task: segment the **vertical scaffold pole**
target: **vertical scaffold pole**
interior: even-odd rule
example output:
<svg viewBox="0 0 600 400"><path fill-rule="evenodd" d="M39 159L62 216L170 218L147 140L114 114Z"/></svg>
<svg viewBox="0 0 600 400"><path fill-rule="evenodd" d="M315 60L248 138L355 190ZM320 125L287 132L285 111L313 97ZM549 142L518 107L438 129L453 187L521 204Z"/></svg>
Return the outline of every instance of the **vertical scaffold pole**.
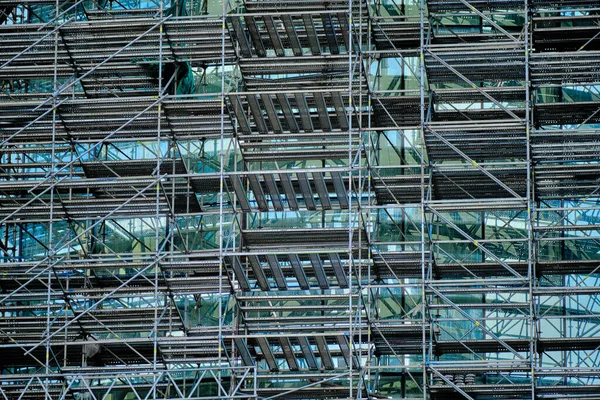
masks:
<svg viewBox="0 0 600 400"><path fill-rule="evenodd" d="M353 225L352 221L354 213L352 208L353 172L352 138L353 123L352 119L353 113L352 81L353 71L352 67L353 63L353 16L352 12L353 0L349 0L348 5L349 31L348 70L348 126L348 168L349 172L348 185L348 198L349 202L348 223L348 305L349 324L348 331L350 348L348 354L348 361L349 399L353 398L352 360L354 348L353 344L354 340L353 327L353 323L354 317L352 312L353 302L352 298L353 284L352 280L353 268Z"/></svg>
<svg viewBox="0 0 600 400"><path fill-rule="evenodd" d="M528 281L529 317L529 353L531 380L531 400L535 399L535 365L537 334L535 318L534 297L533 291L535 275L534 271L535 249L534 251L533 215L535 204L533 200L533 192L531 144L531 93L530 70L529 66L531 49L530 44L530 27L531 21L529 13L529 9L528 0L524 0L524 38L525 72L525 117L526 139L526 161L527 171L526 180L527 220L528 256L527 261L528 269L527 273Z"/></svg>
<svg viewBox="0 0 600 400"><path fill-rule="evenodd" d="M224 131L225 127L225 61L226 25L226 0L222 0L221 25L221 71L220 110L219 161L219 230L218 234L219 248L218 300L218 350L217 365L218 371L217 376L218 382L222 382L223 374L222 368L223 350L223 282L224 254L223 242L224 236L223 224L224 222L224 190L225 178L224 174L225 164L225 135ZM219 397L221 397L221 389L219 389Z"/></svg>
<svg viewBox="0 0 600 400"><path fill-rule="evenodd" d="M421 191L420 211L421 217L420 225L421 241L420 247L421 255L421 294L422 310L421 314L422 336L422 347L421 351L422 361L422 387L423 399L427 400L427 352L426 299L425 283L426 277L426 254L425 245L426 243L425 230L426 221L425 216L425 198L426 194L425 185L425 174L424 141L425 107L425 74L424 57L425 35L425 0L419 0L420 31L419 42L419 71L420 109L420 123L419 127L420 131L421 150L420 167Z"/></svg>
<svg viewBox="0 0 600 400"><path fill-rule="evenodd" d="M158 397L156 395L158 380L157 365L158 361L158 320L159 296L158 289L160 262L160 253L159 255L161 218L160 211L160 195L161 183L160 179L162 162L161 135L162 100L157 103L157 123L156 146L156 169L155 173L158 178L156 182L155 193L155 222L154 265L153 267L154 271L153 282L154 288L153 292L154 322L152 339L153 341L153 378L152 397L154 400ZM159 17L160 21L158 42L159 46L158 63L158 88L157 95L162 99L163 83L163 68L164 12L163 0L159 0Z"/></svg>
<svg viewBox="0 0 600 400"><path fill-rule="evenodd" d="M55 211L54 207L55 195L54 183L55 185L55 172L57 168L56 160L57 110L58 104L56 96L52 97L52 133L51 150L50 187L50 204L48 234L48 255L47 259L48 265L53 266L55 262L54 233L54 225ZM49 384L51 344L51 313L53 268L49 268L47 274L46 329L45 334L46 338L45 355L45 372L46 376L44 382L45 389L44 391L46 399L50 400L50 396L48 390ZM54 37L53 83L53 93L56 93L58 86L58 52L59 30L55 28ZM54 25L57 26L60 22L58 18L60 7L59 0L56 0L54 12L55 12ZM65 331L65 342L67 339L67 335Z"/></svg>

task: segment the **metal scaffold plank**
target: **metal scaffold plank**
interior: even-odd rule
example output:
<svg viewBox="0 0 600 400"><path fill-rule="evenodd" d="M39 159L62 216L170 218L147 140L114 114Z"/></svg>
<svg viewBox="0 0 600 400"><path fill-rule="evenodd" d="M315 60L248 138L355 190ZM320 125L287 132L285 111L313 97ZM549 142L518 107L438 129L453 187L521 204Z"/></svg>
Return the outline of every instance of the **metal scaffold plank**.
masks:
<svg viewBox="0 0 600 400"><path fill-rule="evenodd" d="M327 210L331 209L331 203L329 198L329 194L324 180L323 174L318 172L313 172L312 175L315 186L320 199L322 209Z"/></svg>
<svg viewBox="0 0 600 400"><path fill-rule="evenodd" d="M277 286L280 290L286 290L287 288L286 280L280 267L278 259L275 255L267 254L267 260L276 282Z"/></svg>
<svg viewBox="0 0 600 400"><path fill-rule="evenodd" d="M275 372L279 370L279 368L271 350L269 343L266 338L261 337L257 337L256 340L258 343L261 350L262 354L266 361L269 367L270 371Z"/></svg>
<svg viewBox="0 0 600 400"><path fill-rule="evenodd" d="M267 201L261 185L258 179L258 176L254 174L249 174L247 177L250 184L250 188L251 188L258 205L260 211L268 211L268 206Z"/></svg>
<svg viewBox="0 0 600 400"><path fill-rule="evenodd" d="M343 268L341 260L338 254L331 253L329 255L330 261L333 267L336 278L340 287L343 288L348 288L348 280L345 272Z"/></svg>
<svg viewBox="0 0 600 400"><path fill-rule="evenodd" d="M348 336L344 335L338 335L337 338L338 343L342 352L345 363L349 366L351 364L355 368L359 368L358 362L355 356L353 356L351 350Z"/></svg>
<svg viewBox="0 0 600 400"><path fill-rule="evenodd" d="M324 93L320 92L314 92L313 95L315 103L316 103L319 114L319 121L321 126L321 130L327 132L331 131L332 127L324 95Z"/></svg>
<svg viewBox="0 0 600 400"><path fill-rule="evenodd" d="M265 57L266 53L262 39L261 34L257 27L257 18L261 17L246 16L245 19L247 29L249 33L256 52L259 57Z"/></svg>
<svg viewBox="0 0 600 400"><path fill-rule="evenodd" d="M306 173L302 173L298 172L300 173L296 173L301 192L305 203L308 210L316 210L316 207L313 194L311 188L308 178Z"/></svg>
<svg viewBox="0 0 600 400"><path fill-rule="evenodd" d="M296 197L296 194L292 185L290 175L287 173L280 173L279 176L281 183L283 187L287 202L289 208L293 211L295 211L299 209Z"/></svg>
<svg viewBox="0 0 600 400"><path fill-rule="evenodd" d="M346 48L346 49L350 49L350 31L348 22L348 18L347 14L343 13L338 13L337 16L340 26L342 39Z"/></svg>
<svg viewBox="0 0 600 400"><path fill-rule="evenodd" d="M273 102L269 94L261 94L260 96L263 104L264 104L270 124L274 133L281 133L283 130L276 110L275 109Z"/></svg>
<svg viewBox="0 0 600 400"><path fill-rule="evenodd" d="M259 106L258 100L255 95L247 95L246 97L252 114L254 122L256 125L259 133L265 134L269 132L268 131L263 115Z"/></svg>
<svg viewBox="0 0 600 400"><path fill-rule="evenodd" d="M246 274L240 260L238 256L231 256L230 259L230 263L232 267L233 271L238 282L243 290L246 291L250 290L250 285L247 278Z"/></svg>
<svg viewBox="0 0 600 400"><path fill-rule="evenodd" d="M309 290L309 285L308 280L301 263L299 256L296 254L289 254L288 256L293 270L299 285L301 289L305 290Z"/></svg>
<svg viewBox="0 0 600 400"><path fill-rule="evenodd" d="M306 336L301 336L297 338L300 345L301 350L304 357L308 366L312 370L317 370L318 368L317 362L308 339Z"/></svg>
<svg viewBox="0 0 600 400"><path fill-rule="evenodd" d="M308 38L308 41L313 55L320 55L321 53L320 43L319 42L317 33L314 26L312 16L308 14L303 14L302 19L304 23L305 32Z"/></svg>
<svg viewBox="0 0 600 400"><path fill-rule="evenodd" d="M298 36L295 28L294 19L291 15L283 15L282 19L286 32L289 41L294 55L297 56L302 56L303 54L302 47L298 38Z"/></svg>
<svg viewBox="0 0 600 400"><path fill-rule="evenodd" d="M253 357L252 357L244 339L240 338L233 338L234 342L237 349L238 350L244 364L244 365L249 366L254 366L255 364Z"/></svg>
<svg viewBox="0 0 600 400"><path fill-rule="evenodd" d="M348 197L345 185L339 172L333 171L331 174L333 181L335 191L337 195L338 202L339 202L342 209L347 209L349 205L348 201Z"/></svg>
<svg viewBox="0 0 600 400"><path fill-rule="evenodd" d="M332 100L334 104L335 111L337 115L339 127L343 130L347 130L349 127L345 109L344 104L341 93L337 92L332 92L331 94Z"/></svg>
<svg viewBox="0 0 600 400"><path fill-rule="evenodd" d="M280 344L286 360L291 371L298 371L299 369L298 363L295 354L294 349L293 349L289 338L285 337L279 338Z"/></svg>
<svg viewBox="0 0 600 400"><path fill-rule="evenodd" d="M320 355L321 361L325 369L333 369L334 367L328 345L325 338L321 336L315 336L314 338L317 344L317 347Z"/></svg>
<svg viewBox="0 0 600 400"><path fill-rule="evenodd" d="M246 36L245 30L243 26L241 17L237 16L235 17L231 17L232 24L234 28L235 35L237 40L240 45L242 54L245 57L252 57L252 51L250 45Z"/></svg>
<svg viewBox="0 0 600 400"><path fill-rule="evenodd" d="M305 132L313 132L314 128L313 126L311 117L307 103L306 96L300 93L296 93L294 96L299 112L301 120L302 128Z"/></svg>
<svg viewBox="0 0 600 400"><path fill-rule="evenodd" d="M332 54L340 54L338 45L336 32L334 31L333 22L330 14L321 14L321 18L323 22L323 26L329 47Z"/></svg>
<svg viewBox="0 0 600 400"><path fill-rule="evenodd" d="M284 49L280 37L278 33L272 16L265 16L264 19L268 34L273 45L277 56L284 56Z"/></svg>
<svg viewBox="0 0 600 400"><path fill-rule="evenodd" d="M269 291L270 289L267 279L262 268L262 264L259 259L257 255L247 255L252 270L256 278L261 290L265 291Z"/></svg>
<svg viewBox="0 0 600 400"><path fill-rule="evenodd" d="M235 175L230 177L230 181L232 185L237 198L241 207L242 211L246 212L250 212L251 208L247 198L245 192L244 188L239 176Z"/></svg>
<svg viewBox="0 0 600 400"><path fill-rule="evenodd" d="M280 198L280 194L272 174L263 174L264 178L269 195L270 198L276 211L283 211L284 209Z"/></svg>
<svg viewBox="0 0 600 400"><path fill-rule="evenodd" d="M278 92L276 95L277 100L282 111L286 122L291 133L295 133L299 132L299 128L296 120L293 113L288 99L285 93Z"/></svg>
<svg viewBox="0 0 600 400"><path fill-rule="evenodd" d="M309 254L310 261L312 266L320 288L323 289L329 289L329 284L320 258L318 254Z"/></svg>

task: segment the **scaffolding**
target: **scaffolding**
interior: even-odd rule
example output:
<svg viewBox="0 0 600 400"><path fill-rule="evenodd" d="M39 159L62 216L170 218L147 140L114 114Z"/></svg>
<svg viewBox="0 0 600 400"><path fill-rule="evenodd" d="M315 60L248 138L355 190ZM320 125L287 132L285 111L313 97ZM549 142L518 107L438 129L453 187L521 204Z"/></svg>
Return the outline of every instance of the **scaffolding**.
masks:
<svg viewBox="0 0 600 400"><path fill-rule="evenodd" d="M587 0L0 0L0 397L6 400L245 399L600 399L600 4Z"/></svg>

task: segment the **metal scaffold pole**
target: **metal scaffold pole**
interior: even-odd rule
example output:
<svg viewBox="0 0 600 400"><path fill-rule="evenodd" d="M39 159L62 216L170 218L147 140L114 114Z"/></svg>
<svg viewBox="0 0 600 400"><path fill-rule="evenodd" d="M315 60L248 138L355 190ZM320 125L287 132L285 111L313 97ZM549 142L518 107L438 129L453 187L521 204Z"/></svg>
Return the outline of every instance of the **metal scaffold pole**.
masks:
<svg viewBox="0 0 600 400"><path fill-rule="evenodd" d="M427 305L426 284L428 276L427 272L426 245L427 238L426 229L426 204L428 188L426 181L427 177L426 172L426 161L424 157L424 128L426 120L426 97L427 95L425 87L425 62L424 53L426 37L425 20L425 0L419 0L419 22L420 26L419 43L419 77L420 113L419 136L421 145L420 170L421 187L420 216L420 229L421 277L421 304L422 310L421 314L422 344L421 354L422 360L422 392L423 400L427 400L428 396L428 392L427 387L428 383L428 360L430 355L429 350L430 345L429 341L434 337L429 334L429 340L427 338L428 334L427 319L428 312Z"/></svg>
<svg viewBox="0 0 600 400"><path fill-rule="evenodd" d="M524 1L524 28L525 76L525 122L527 141L527 152L526 156L527 168L526 196L527 198L527 231L528 241L527 248L528 254L527 258L528 268L527 274L529 286L528 296L529 306L529 327L528 327L530 339L529 351L531 380L531 400L536 399L536 366L537 348L536 343L538 338L535 317L536 313L535 309L534 290L536 278L535 270L535 266L533 220L533 210L535 210L535 204L533 196L534 190L532 178L531 137L532 123L531 108L532 110L531 99L530 62L530 53L531 49L530 36L531 22L528 1Z"/></svg>

